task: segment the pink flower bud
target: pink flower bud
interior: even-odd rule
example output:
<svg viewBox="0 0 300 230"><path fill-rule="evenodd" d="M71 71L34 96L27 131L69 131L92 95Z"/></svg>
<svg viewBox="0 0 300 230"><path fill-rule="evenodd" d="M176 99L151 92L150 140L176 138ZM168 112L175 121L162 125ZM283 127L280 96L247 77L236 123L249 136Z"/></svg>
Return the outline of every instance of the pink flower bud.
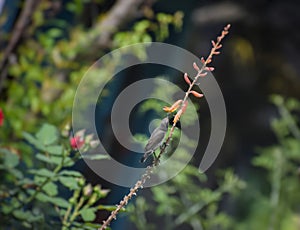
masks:
<svg viewBox="0 0 300 230"><path fill-rule="evenodd" d="M206 70L211 72L214 71L214 67L205 67L205 71Z"/></svg>
<svg viewBox="0 0 300 230"><path fill-rule="evenodd" d="M84 139L78 136L77 136L70 138L70 144L72 149L76 150L76 149L78 150L83 147L84 143L85 143Z"/></svg>
<svg viewBox="0 0 300 230"><path fill-rule="evenodd" d="M187 84L191 85L191 82L186 72L184 75L184 80L185 80Z"/></svg>
<svg viewBox="0 0 300 230"><path fill-rule="evenodd" d="M205 77L207 74L207 72L204 72L198 75L201 77Z"/></svg>
<svg viewBox="0 0 300 230"><path fill-rule="evenodd" d="M198 72L200 70L196 63L194 61L193 66L193 68Z"/></svg>
<svg viewBox="0 0 300 230"><path fill-rule="evenodd" d="M203 94L199 93L195 91L190 91L190 93L191 93L196 97L200 98L203 97Z"/></svg>

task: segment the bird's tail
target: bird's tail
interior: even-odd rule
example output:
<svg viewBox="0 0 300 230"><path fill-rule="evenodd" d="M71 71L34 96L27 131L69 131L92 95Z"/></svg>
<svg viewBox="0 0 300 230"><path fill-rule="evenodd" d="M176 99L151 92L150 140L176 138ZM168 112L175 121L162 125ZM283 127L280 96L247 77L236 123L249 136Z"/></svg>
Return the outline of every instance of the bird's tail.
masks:
<svg viewBox="0 0 300 230"><path fill-rule="evenodd" d="M140 161L142 163L144 163L145 162L147 158L144 156L143 156Z"/></svg>
<svg viewBox="0 0 300 230"><path fill-rule="evenodd" d="M140 161L142 163L144 163L147 159L153 152L152 150L145 152L143 156Z"/></svg>

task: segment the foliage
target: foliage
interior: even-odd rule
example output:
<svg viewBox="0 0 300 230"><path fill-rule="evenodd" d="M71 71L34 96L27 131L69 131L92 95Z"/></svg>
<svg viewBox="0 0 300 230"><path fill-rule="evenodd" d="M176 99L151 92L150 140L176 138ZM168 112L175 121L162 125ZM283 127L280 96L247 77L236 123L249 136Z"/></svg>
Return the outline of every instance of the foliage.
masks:
<svg viewBox="0 0 300 230"><path fill-rule="evenodd" d="M151 189L151 200L140 197L136 198L135 206L132 205L127 208L131 219L138 229L156 229L163 225L165 229L179 229L189 226L193 229L259 229L290 230L299 229L299 209L300 197L299 192L300 132L297 117L294 112L300 110L300 103L294 99L285 100L280 96L275 95L271 97L272 101L277 107L279 111L280 117L271 121L272 128L278 140L278 144L268 147L259 149L260 155L253 158L253 164L264 169L267 173L261 185L249 181L245 190L246 183L233 174L232 170L225 170L220 184L214 189L210 189L205 186L206 176L199 173L198 169L190 165L186 167L183 171L170 181L164 184ZM238 209L241 209L241 213L231 216L233 213L225 213L222 209L222 204L226 193L230 195L232 200L236 201ZM244 189L242 193L238 193L240 189ZM266 185L269 186L266 192Z"/></svg>
<svg viewBox="0 0 300 230"><path fill-rule="evenodd" d="M63 129L70 121L73 100L78 83L93 61L109 50L139 42L162 41L170 36L170 25L177 30L181 28L183 15L180 11L170 14L153 12L151 8L145 8L143 14L128 26L112 34L111 43L98 49L94 43L86 39L98 37L100 32L97 26L109 12L101 12L88 23L83 18L86 4L95 3L101 6L112 3L103 0L67 1L62 7L67 19L56 13L53 6L60 1L44 0L32 14L32 19L13 53L11 53L7 70L8 76L0 96L0 173L2 177L0 185L0 220L1 228L8 229L94 229L101 226L94 221L98 210L114 211L115 207L101 205L101 199L107 197L108 191L99 185L91 185L74 165L83 157L75 150L76 142L71 143ZM234 174L232 169L222 170L218 185L208 186L208 181L205 174L199 174L197 167L189 165L171 181L151 189L149 199L139 196L134 204L127 208L130 218L138 229L180 229L185 227L195 229L250 229L293 230L300 229L300 217L299 208L300 198L299 187L300 142L299 119L300 103L294 99L285 99L275 94L271 99L278 109L280 116L272 121L271 125L277 139L278 143L271 146L257 149L259 154L252 161L258 178L247 181L247 185ZM155 101L148 100L141 108L143 112L159 107L161 113L161 106ZM236 203L236 210L230 212L224 207L228 201ZM171 153L172 145L180 134L175 130L172 142L166 155ZM168 87L161 90L157 88L156 96L162 93L173 94ZM145 54L143 50L131 50L139 58L143 58ZM197 144L182 135L186 147ZM90 140L84 139L84 144L78 148L91 148ZM188 108L185 114L188 124L192 118ZM101 160L102 155L86 156L88 158ZM104 80L106 75L105 71L96 74ZM8 44L11 33L2 37ZM180 149L183 158L187 153L184 149ZM191 85L190 80L187 75L184 80ZM201 95L191 91L196 97ZM140 139L146 139L140 134Z"/></svg>
<svg viewBox="0 0 300 230"><path fill-rule="evenodd" d="M72 13L71 20L67 20L59 19L60 16L52 17L46 12L51 12L52 8L52 1L43 1L38 5L38 9L33 12L33 19L26 33L26 38L18 47L15 54L15 60L13 64L9 66L8 71L10 78L7 82L5 95L1 95L1 99L7 98L6 102L0 100L0 107L4 109L6 116L10 118L0 134L0 138L8 143L12 140L21 138L23 130L34 132L44 121L61 127L70 122L74 96L76 91L77 86L84 74L95 60L101 57L106 49L113 49L138 42L161 40L166 39L169 34L169 27L173 25L178 29L182 23L182 13L178 12L171 14L152 12L151 17L144 16L141 20L136 21L132 26L125 31L119 31L114 34L112 39L113 43L112 46L97 49L96 54L94 45L87 42L87 38L96 37L100 32L97 26L101 21L102 17L94 21L93 25L87 28L84 23L79 21L85 5L91 1L82 1L72 0L67 3L64 13L68 15ZM137 56L141 56L142 50L133 51ZM12 145L18 145L14 141ZM106 2L101 1L100 5ZM25 117L26 122L23 121Z"/></svg>
<svg viewBox="0 0 300 230"><path fill-rule="evenodd" d="M27 228L32 229L95 229L101 225L94 223L97 211L103 209L111 211L116 208L99 204L99 200L105 197L108 192L99 185L90 185L83 175L76 169L75 165L82 157L79 152L74 150L75 146L85 149L92 147L92 140L86 137L84 146L78 145L79 136L69 140L68 135L69 130L63 130L70 123L73 101L77 86L84 74L95 60L99 58L108 50L138 42L161 40L168 38L170 25L180 30L183 15L179 12L172 14L153 12L151 8L145 9L145 13L139 15L139 20L134 21L127 27L112 34L111 43L103 47L97 47L93 42L103 31L98 28L107 15L107 11L100 10L98 15L92 16L90 26L83 20L85 8L89 4L96 4L100 9L112 4L108 1L74 0L64 2L45 0L37 4L37 9L32 12L32 17L15 49L12 54L7 69L7 77L0 98L0 170L2 178L0 186L0 221L1 227L19 229ZM15 30L6 36L3 36L1 42L6 45ZM94 160L103 160L103 155L93 155L84 157ZM138 57L143 58L143 49L131 51ZM94 73L104 81L107 77L107 72ZM1 59L5 53L1 51Z"/></svg>
<svg viewBox="0 0 300 230"><path fill-rule="evenodd" d="M158 186L151 188L151 196L152 201L139 196L136 200L135 207L131 206L127 209L133 223L140 229L157 229L164 225L164 229L181 229L188 226L192 229L232 229L233 221L224 211L220 211L220 203L226 194L234 194L245 187L245 183L233 174L232 170L225 170L219 184L217 189L210 189L205 186L207 179L205 174L201 174L197 168L189 164L186 168L170 181Z"/></svg>
<svg viewBox="0 0 300 230"><path fill-rule="evenodd" d="M78 171L74 171L72 167L82 156L79 152L71 149L68 138L63 138L56 127L45 123L34 136L28 133L22 133L27 144L34 153L34 167L27 167L22 161L22 154L13 149L3 148L0 149L0 169L3 176L1 183L0 205L1 226L13 227L18 229L23 228L33 229L34 228L51 229L55 226L65 229L93 229L100 226L99 224L93 224L97 210L107 209L111 208L99 204L99 200L107 196L108 191L100 187L100 185L92 185L88 183L82 174Z"/></svg>
<svg viewBox="0 0 300 230"><path fill-rule="evenodd" d="M271 100L276 106L279 112L279 117L271 121L271 126L278 140L278 144L258 149L259 155L252 159L253 165L262 169L260 179L242 181L235 176L232 170L223 170L222 177L218 186L212 190L206 186L206 174L199 174L199 170L190 164L171 181L153 188L146 198L139 196L134 205L130 205L127 210L131 220L138 229L156 229L162 226L166 229L180 229L188 226L193 229L261 229L284 230L295 230L300 228L299 209L300 197L299 193L300 137L299 121L300 103L295 98L285 99L277 95L272 95ZM225 213L223 203L229 199L232 204L236 204L235 211Z"/></svg>
<svg viewBox="0 0 300 230"><path fill-rule="evenodd" d="M252 163L263 170L263 179L260 183L254 182L248 183L249 190L239 201L248 208L247 213L242 216L238 219L236 229L260 229L283 230L295 230L300 228L299 208L300 198L299 168L300 162L300 135L299 120L300 104L297 100L292 98L286 99L278 95L272 95L271 100L276 106L279 112L279 117L272 120L271 125L273 131L277 139L278 143L268 147L258 149L259 155L253 158Z"/></svg>

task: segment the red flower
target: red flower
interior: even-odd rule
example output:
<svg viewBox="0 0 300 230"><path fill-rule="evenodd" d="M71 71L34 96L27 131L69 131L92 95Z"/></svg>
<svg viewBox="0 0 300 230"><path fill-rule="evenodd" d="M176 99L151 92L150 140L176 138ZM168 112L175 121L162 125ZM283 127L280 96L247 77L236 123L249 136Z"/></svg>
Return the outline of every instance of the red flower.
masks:
<svg viewBox="0 0 300 230"><path fill-rule="evenodd" d="M4 121L4 115L2 110L0 107L0 126L2 126Z"/></svg>
<svg viewBox="0 0 300 230"><path fill-rule="evenodd" d="M70 138L70 144L73 150L74 149L79 149L83 146L85 142L83 138L79 136L75 136L75 137Z"/></svg>

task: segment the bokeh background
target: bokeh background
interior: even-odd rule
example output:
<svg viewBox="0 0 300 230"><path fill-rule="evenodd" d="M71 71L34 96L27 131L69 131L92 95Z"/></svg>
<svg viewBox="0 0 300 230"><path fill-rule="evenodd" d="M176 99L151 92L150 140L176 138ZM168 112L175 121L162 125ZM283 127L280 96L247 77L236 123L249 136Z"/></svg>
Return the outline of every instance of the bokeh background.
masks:
<svg viewBox="0 0 300 230"><path fill-rule="evenodd" d="M128 213L122 213L112 225L113 229L300 229L300 213L299 184L300 149L299 144L299 111L293 112L299 107L300 93L300 17L299 12L300 2L296 0L211 1L123 0L112 1L100 0L38 1L0 0L0 45L1 49L0 76L0 107L5 115L4 124L0 129L1 146L16 149L25 164L29 165L35 152L24 146L22 132L35 133L43 123L50 123L62 129L71 122L73 99L77 85L90 65L103 55L121 46L146 41L160 41L179 46L199 56L206 56L210 51L211 43L226 24L231 23L230 34L225 38L220 55L213 59L214 75L224 95L228 117L227 133L220 155L206 174L207 179L193 179L168 185L172 191L166 191L164 187L143 190L128 209ZM99 104L96 113L100 139L113 157L130 165L138 165L140 156L125 149L115 140L110 123L110 111L115 99L121 91L133 82L149 77L163 76L185 89L185 83L180 73L168 68L146 65L126 70L107 86L107 94ZM83 173L88 181L100 184L111 191L100 203L110 205L117 204L129 190L99 179L81 159L73 167ZM148 126L152 119L162 118L161 104L154 102L143 108L154 107L143 113L133 111L131 123L133 133L149 135ZM205 99L193 100L199 104L201 138L197 153L191 165L197 167L209 138L210 122L209 110ZM98 212L94 222L100 223L108 215L107 211ZM240 181L231 188L225 189L230 182L221 177L226 176ZM205 190L211 198L207 200L196 196ZM202 200L201 208L191 210L193 205ZM271 152L279 149L282 153L279 158ZM189 215L178 220L180 211ZM192 197L181 197L181 191ZM179 61L181 57L165 57ZM3 225L3 229L11 229L9 224ZM276 124L271 122L275 119L280 119ZM258 158L265 153L265 158ZM191 205L184 208L184 203ZM165 198L162 193L169 194Z"/></svg>

